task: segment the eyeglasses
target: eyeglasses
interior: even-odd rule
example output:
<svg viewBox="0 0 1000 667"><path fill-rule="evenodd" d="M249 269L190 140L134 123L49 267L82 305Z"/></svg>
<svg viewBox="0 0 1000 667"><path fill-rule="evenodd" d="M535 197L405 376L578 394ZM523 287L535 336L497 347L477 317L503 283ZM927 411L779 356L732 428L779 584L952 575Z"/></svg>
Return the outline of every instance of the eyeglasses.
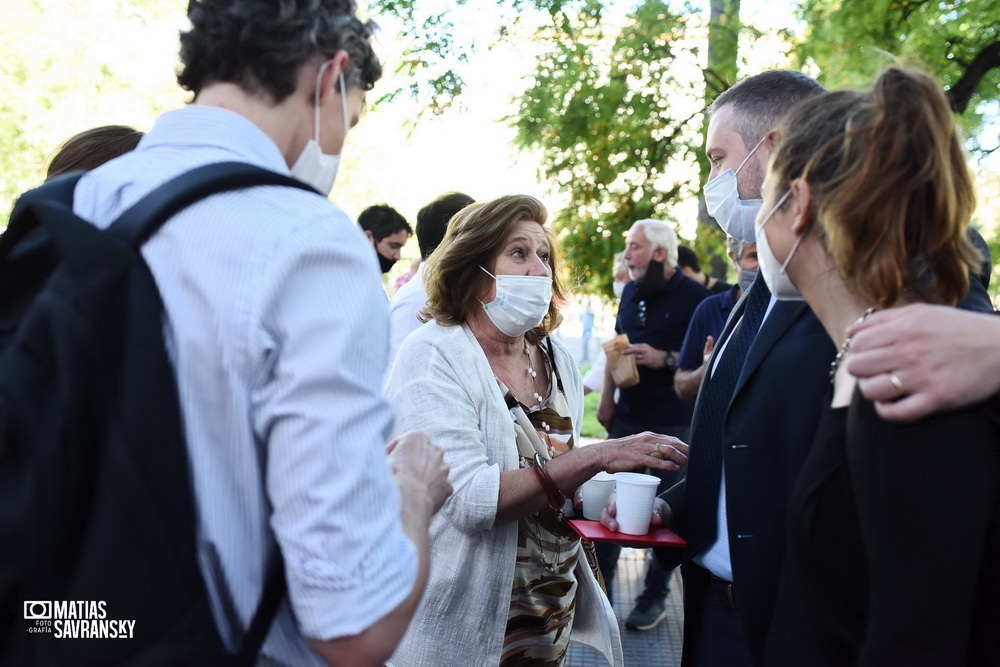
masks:
<svg viewBox="0 0 1000 667"><path fill-rule="evenodd" d="M638 301L638 326L644 328L646 325L646 304L645 300Z"/></svg>

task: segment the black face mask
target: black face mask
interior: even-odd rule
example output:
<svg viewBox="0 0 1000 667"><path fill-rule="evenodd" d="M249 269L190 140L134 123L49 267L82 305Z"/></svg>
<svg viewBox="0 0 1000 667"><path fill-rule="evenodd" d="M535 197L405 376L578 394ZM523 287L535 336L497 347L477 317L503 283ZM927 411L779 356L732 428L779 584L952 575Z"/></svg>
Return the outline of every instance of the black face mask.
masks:
<svg viewBox="0 0 1000 667"><path fill-rule="evenodd" d="M667 280L664 276L664 264L659 261L651 260L648 265L645 275L636 292L631 301L636 303L646 299L665 288Z"/></svg>
<svg viewBox="0 0 1000 667"><path fill-rule="evenodd" d="M386 257L377 251L376 251L379 261L382 274L383 273L387 273L393 267L396 262L397 261Z"/></svg>

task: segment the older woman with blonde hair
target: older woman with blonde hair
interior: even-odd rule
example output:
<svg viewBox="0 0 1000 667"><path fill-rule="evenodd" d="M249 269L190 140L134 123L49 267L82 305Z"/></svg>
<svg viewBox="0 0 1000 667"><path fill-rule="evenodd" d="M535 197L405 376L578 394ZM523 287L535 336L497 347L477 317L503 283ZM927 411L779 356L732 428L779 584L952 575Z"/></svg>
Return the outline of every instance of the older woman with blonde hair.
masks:
<svg viewBox="0 0 1000 667"><path fill-rule="evenodd" d="M882 73L868 90L828 92L810 99L791 111L776 132L756 232L760 270L777 299L806 299L839 349L830 371L829 401L789 503L787 555L766 659L769 665L847 666L852 665L999 665L1000 657L1000 423L995 401L958 411L936 413L908 425L883 420L843 366L851 351L850 327L876 309L892 309L916 302L955 305L969 290L969 276L981 260L965 234L975 205L973 180L948 103L939 85L923 71L893 67ZM889 374L901 396L905 390L897 376Z"/></svg>
<svg viewBox="0 0 1000 667"><path fill-rule="evenodd" d="M686 459L686 446L671 437L650 433L578 447L583 408L581 379L569 352L550 334L560 322L559 307L564 298L554 240L545 225L547 212L540 200L517 194L466 207L452 219L446 237L432 257L427 289L426 323L404 341L386 383L386 394L397 411L397 428L404 431L418 426L444 449L455 491L432 523L432 570L427 590L412 623L390 665L561 665L571 638L599 649L614 666L623 662L616 618L566 517L574 490L599 471L626 471L645 466L675 471Z"/></svg>

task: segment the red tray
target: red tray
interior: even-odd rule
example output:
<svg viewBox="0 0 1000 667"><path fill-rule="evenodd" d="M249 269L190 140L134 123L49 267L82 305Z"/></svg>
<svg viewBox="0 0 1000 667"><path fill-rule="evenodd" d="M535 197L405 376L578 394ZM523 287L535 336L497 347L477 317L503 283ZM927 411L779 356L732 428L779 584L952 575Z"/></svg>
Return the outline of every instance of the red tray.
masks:
<svg viewBox="0 0 1000 667"><path fill-rule="evenodd" d="M578 534L587 539L597 542L610 542L624 546L645 548L652 547L682 547L686 545L686 541L668 528L660 527L654 529L646 535L631 535L623 533L613 532L605 528L600 522L580 519L571 519L568 523Z"/></svg>

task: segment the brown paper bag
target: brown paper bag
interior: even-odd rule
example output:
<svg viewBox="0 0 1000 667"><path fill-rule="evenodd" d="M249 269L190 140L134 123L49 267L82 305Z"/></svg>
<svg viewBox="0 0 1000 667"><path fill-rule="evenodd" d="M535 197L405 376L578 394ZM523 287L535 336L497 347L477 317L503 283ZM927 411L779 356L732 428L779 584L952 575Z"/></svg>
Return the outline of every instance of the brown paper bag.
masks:
<svg viewBox="0 0 1000 667"><path fill-rule="evenodd" d="M621 334L602 344L605 351L607 368L610 369L612 377L617 387L624 388L636 385L639 381L639 375L634 355L623 355L623 351L629 347L630 343L627 334Z"/></svg>

